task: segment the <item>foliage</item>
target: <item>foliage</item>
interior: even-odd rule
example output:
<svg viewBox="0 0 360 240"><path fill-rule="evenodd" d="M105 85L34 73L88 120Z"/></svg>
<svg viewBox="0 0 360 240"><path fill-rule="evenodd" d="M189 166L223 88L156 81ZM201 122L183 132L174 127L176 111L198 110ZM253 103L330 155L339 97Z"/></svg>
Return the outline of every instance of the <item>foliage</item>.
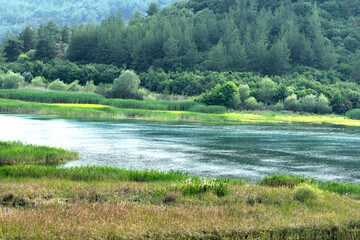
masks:
<svg viewBox="0 0 360 240"><path fill-rule="evenodd" d="M112 89L113 97L120 98L134 98L136 97L140 81L139 77L137 76L135 72L128 70L124 71L123 71L119 77L115 79L113 85Z"/></svg>
<svg viewBox="0 0 360 240"><path fill-rule="evenodd" d="M311 200L315 200L319 197L320 193L320 191L314 186L309 184L303 183L294 188L294 200L298 201L303 202Z"/></svg>
<svg viewBox="0 0 360 240"><path fill-rule="evenodd" d="M2 83L1 87L5 89L15 89L19 88L23 83L24 85L24 77L22 76L18 73L14 73L11 71L9 71L6 75L2 77Z"/></svg>
<svg viewBox="0 0 360 240"><path fill-rule="evenodd" d="M62 81L59 79L56 80L52 82L48 85L48 89L56 91L63 91L67 89L67 85Z"/></svg>
<svg viewBox="0 0 360 240"><path fill-rule="evenodd" d="M42 88L46 86L47 85L46 83L46 79L43 77L35 77L35 78L31 80L31 85L35 87L40 87Z"/></svg>
<svg viewBox="0 0 360 240"><path fill-rule="evenodd" d="M71 92L76 92L80 91L81 87L79 84L79 82L80 81L76 80L75 81L71 83L67 86L67 90Z"/></svg>
<svg viewBox="0 0 360 240"><path fill-rule="evenodd" d="M360 109L353 109L347 112L346 113L346 117L347 117L351 119L355 119L360 120Z"/></svg>
<svg viewBox="0 0 360 240"><path fill-rule="evenodd" d="M220 85L215 86L214 88L207 92L200 95L196 100L196 101L209 105L221 105L229 108L233 108L235 109L239 107L240 103L240 97L238 89L236 85L232 82L227 82L226 84Z"/></svg>

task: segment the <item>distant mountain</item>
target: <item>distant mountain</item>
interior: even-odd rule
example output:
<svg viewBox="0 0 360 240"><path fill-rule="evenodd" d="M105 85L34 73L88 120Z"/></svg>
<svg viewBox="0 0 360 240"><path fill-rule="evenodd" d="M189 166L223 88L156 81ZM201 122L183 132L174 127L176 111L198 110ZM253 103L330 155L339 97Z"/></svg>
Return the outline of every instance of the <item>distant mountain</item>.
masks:
<svg viewBox="0 0 360 240"><path fill-rule="evenodd" d="M67 24L70 26L82 24L91 21L97 24L110 15L115 15L119 10L126 22L130 17L137 10L141 11L146 16L145 12L149 5L153 0L103 0L99 1L95 0L15 0L0 0L0 43L6 35L7 32L14 33L19 33L28 25L35 27L39 26L41 23L45 23L51 19L60 26ZM159 0L158 3L161 7L171 4L175 0Z"/></svg>

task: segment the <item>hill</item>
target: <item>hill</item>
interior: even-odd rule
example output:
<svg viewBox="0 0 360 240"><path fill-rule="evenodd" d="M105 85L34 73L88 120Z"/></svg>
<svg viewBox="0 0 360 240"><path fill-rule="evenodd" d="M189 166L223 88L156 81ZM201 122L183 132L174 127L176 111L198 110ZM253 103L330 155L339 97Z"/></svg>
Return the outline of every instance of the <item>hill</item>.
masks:
<svg viewBox="0 0 360 240"><path fill-rule="evenodd" d="M50 1L38 0L14 0L10 1L0 0L0 41L5 37L7 32L13 33L19 33L28 25L35 27L37 27L42 23L52 20L59 25L62 26L66 24L70 25L77 25L87 23L91 20L93 23L98 24L110 15L115 15L119 10L126 21L132 16L137 9L144 13L152 0L125 0L104 0L100 1L90 0L54 0ZM160 6L170 5L174 0L161 0L156 2L158 2Z"/></svg>

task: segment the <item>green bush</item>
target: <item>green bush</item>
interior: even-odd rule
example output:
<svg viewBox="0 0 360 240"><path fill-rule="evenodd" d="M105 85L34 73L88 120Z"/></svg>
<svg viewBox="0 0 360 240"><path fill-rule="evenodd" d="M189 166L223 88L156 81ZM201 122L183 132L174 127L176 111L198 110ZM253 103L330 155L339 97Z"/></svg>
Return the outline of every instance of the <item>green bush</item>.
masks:
<svg viewBox="0 0 360 240"><path fill-rule="evenodd" d="M32 79L31 84L32 86L37 87L46 87L46 79L43 77L34 77L36 78Z"/></svg>
<svg viewBox="0 0 360 240"><path fill-rule="evenodd" d="M351 110L347 112L346 112L345 116L351 119L353 119L360 120L360 109L354 109L352 110Z"/></svg>
<svg viewBox="0 0 360 240"><path fill-rule="evenodd" d="M127 98L125 99L132 98L136 98L137 92L139 87L140 81L139 77L137 76L135 72L130 70L126 70L121 73L119 77L115 79L113 84L112 91L113 97L118 98Z"/></svg>
<svg viewBox="0 0 360 240"><path fill-rule="evenodd" d="M22 76L18 73L14 73L11 71L10 71L3 77L2 82L2 88L7 89L15 89L19 88L23 83L24 85L24 77Z"/></svg>
<svg viewBox="0 0 360 240"><path fill-rule="evenodd" d="M304 183L305 184L300 184L299 186L295 187L293 196L294 198L294 200L298 201L303 202L311 200L316 200L319 196L320 195L319 190L315 186Z"/></svg>
<svg viewBox="0 0 360 240"><path fill-rule="evenodd" d="M221 85L219 84L209 91L205 92L207 93L203 93L195 100L198 102L203 103L207 105L219 105L224 106L228 108L238 109L240 106L241 101L238 87L232 82L231 81Z"/></svg>
<svg viewBox="0 0 360 240"><path fill-rule="evenodd" d="M80 91L81 87L79 84L79 80L75 80L75 81L69 84L67 88L68 91L72 92L76 92Z"/></svg>
<svg viewBox="0 0 360 240"><path fill-rule="evenodd" d="M54 81L49 84L48 89L56 91L63 91L67 89L67 85L62 81L59 79L58 79Z"/></svg>
<svg viewBox="0 0 360 240"><path fill-rule="evenodd" d="M244 107L245 105L245 109L250 110L262 110L264 107L262 103L257 102L257 100L253 97L249 97L246 101L245 99Z"/></svg>

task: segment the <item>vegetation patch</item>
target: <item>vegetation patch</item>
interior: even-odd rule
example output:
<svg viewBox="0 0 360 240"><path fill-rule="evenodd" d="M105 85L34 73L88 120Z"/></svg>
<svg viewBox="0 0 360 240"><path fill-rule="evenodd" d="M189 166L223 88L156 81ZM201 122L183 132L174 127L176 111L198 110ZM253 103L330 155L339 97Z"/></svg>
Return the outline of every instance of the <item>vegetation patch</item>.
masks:
<svg viewBox="0 0 360 240"><path fill-rule="evenodd" d="M26 145L20 142L0 141L0 165L27 164L56 164L70 160L76 159L80 156L77 152L69 151L64 149L42 146L30 145L32 144Z"/></svg>
<svg viewBox="0 0 360 240"><path fill-rule="evenodd" d="M32 102L51 103L76 103L93 104L97 104L101 102L101 101L106 98L101 95L92 93L80 92L53 91L49 90L27 89L0 89L0 98L11 99L15 99Z"/></svg>

